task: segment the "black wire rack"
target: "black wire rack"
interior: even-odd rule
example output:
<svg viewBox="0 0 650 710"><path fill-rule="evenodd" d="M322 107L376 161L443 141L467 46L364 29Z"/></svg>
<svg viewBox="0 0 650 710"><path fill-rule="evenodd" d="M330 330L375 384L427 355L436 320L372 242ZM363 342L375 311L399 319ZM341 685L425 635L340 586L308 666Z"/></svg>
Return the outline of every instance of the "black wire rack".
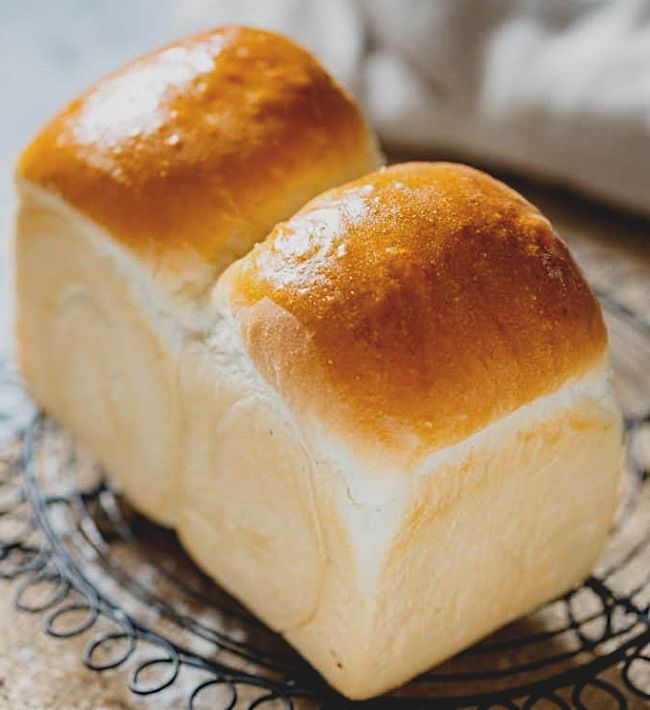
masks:
<svg viewBox="0 0 650 710"><path fill-rule="evenodd" d="M105 482L95 466L60 429L33 408L9 364L0 366L0 576L13 582L16 610L42 616L44 632L58 639L85 638L81 663L98 672L122 668L132 694L159 698L156 707L216 708L297 707L341 708L350 704L334 692L280 639L204 576L183 552L174 535L135 514ZM535 708L628 708L650 704L650 324L601 293L610 332L613 368L620 402L624 410L628 451L624 502L608 549L595 573L581 587L506 628L391 695L362 705L373 708L502 708L524 710Z"/></svg>

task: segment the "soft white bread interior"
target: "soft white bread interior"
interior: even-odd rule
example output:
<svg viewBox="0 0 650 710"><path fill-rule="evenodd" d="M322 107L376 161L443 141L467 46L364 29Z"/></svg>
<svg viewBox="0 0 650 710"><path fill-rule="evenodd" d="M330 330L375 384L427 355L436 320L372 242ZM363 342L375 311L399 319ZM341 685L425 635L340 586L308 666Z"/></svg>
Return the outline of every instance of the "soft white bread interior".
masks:
<svg viewBox="0 0 650 710"><path fill-rule="evenodd" d="M197 562L284 636L341 692L353 698L368 698L398 685L507 622L571 588L588 574L604 545L617 506L622 454L621 424L607 372L606 337L600 309L568 251L541 214L517 194L478 171L449 164L409 164L382 170L318 197L223 274L213 294L216 321L210 338L185 352L180 380L184 400L196 406L187 442L177 531Z"/></svg>
<svg viewBox="0 0 650 710"><path fill-rule="evenodd" d="M178 396L178 361L185 341L204 338L210 331L209 291L224 267L245 253L276 224L324 189L376 168L380 161L375 142L352 98L332 80L312 56L289 40L269 32L241 27L223 27L176 42L133 62L98 82L49 121L22 156L17 169L19 204L15 244L17 300L16 327L18 358L23 376L39 403L90 447L137 507L159 522L173 524L178 482L182 472L183 412Z"/></svg>

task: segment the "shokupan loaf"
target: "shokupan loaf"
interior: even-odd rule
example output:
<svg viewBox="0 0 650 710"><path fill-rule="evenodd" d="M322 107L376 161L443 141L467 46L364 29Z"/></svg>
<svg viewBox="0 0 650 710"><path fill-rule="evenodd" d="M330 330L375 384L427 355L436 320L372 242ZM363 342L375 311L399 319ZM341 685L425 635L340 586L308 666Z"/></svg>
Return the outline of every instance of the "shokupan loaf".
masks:
<svg viewBox="0 0 650 710"><path fill-rule="evenodd" d="M617 506L622 454L621 424L607 369L607 341L600 308L565 246L539 211L514 192L481 172L459 165L413 163L381 170L317 197L222 274L213 293L214 329L207 343L187 350L181 369L184 398L197 412L188 428L178 531L188 550L204 568L290 641L336 688L351 698L363 699L393 688L509 621L570 589L588 574L603 547Z"/></svg>
<svg viewBox="0 0 650 710"><path fill-rule="evenodd" d="M304 51L282 38L257 30L226 28L185 40L144 58L102 81L59 114L24 153L18 168L20 202L16 238L18 358L24 378L40 405L91 448L134 505L155 520L174 525L187 550L204 569L297 648L340 692L364 699L391 688L579 582L592 567L604 543L616 507L621 458L621 427L607 372L606 335L599 307L562 241L536 209L504 185L468 167L446 164L406 164L355 178L377 167L376 146L355 106ZM300 208L306 200L328 187L341 184Z"/></svg>
<svg viewBox="0 0 650 710"><path fill-rule="evenodd" d="M264 31L241 27L223 27L176 42L131 63L98 82L54 117L25 150L16 169L19 203L16 241L17 331L18 359L25 380L41 405L87 444L137 507L157 521L172 525L182 461L183 415L178 397L177 358L185 340L205 337L210 327L209 294L220 271L311 198L325 189L379 167L377 146L352 98L332 80L312 56L286 38Z"/></svg>

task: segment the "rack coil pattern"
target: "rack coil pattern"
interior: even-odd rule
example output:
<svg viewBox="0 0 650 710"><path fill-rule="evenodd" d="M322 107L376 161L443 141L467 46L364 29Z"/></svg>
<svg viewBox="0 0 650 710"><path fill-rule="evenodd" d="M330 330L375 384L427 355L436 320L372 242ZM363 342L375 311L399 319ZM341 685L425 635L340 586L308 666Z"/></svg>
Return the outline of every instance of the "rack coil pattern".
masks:
<svg viewBox="0 0 650 710"><path fill-rule="evenodd" d="M7 363L0 366L0 579L12 580L17 611L42 615L44 632L58 639L84 636L83 663L92 670L126 669L128 686L133 694L160 696L161 707L169 707L172 689L189 710L273 707L340 708L346 705L293 651L194 567L171 534L131 512L63 432L33 408ZM596 572L581 587L423 676L394 694L365 705L380 708L504 708L520 710L547 707L563 709L624 708L650 701L650 325L601 293L611 334L614 372L625 416L628 450L626 497L610 547Z"/></svg>

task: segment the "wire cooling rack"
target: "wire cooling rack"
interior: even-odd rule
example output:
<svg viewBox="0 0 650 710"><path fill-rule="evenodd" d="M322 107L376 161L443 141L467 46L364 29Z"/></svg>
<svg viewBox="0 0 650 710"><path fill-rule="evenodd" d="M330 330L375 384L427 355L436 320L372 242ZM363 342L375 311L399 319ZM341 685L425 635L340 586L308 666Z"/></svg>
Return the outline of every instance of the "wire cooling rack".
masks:
<svg viewBox="0 0 650 710"><path fill-rule="evenodd" d="M42 615L44 632L60 640L83 636L86 642L81 662L97 672L120 668L133 694L158 698L155 707L219 708L296 707L340 708L347 705L288 646L203 575L182 551L174 535L136 515L103 480L100 473L61 430L33 409L9 365L0 367L0 575L13 583L17 611ZM616 384L625 415L628 451L624 504L608 549L596 572L580 588L494 635L388 697L367 703L364 707L449 708L625 708L650 703L650 485L648 481L650 453L650 326L606 295L601 294L609 326Z"/></svg>

